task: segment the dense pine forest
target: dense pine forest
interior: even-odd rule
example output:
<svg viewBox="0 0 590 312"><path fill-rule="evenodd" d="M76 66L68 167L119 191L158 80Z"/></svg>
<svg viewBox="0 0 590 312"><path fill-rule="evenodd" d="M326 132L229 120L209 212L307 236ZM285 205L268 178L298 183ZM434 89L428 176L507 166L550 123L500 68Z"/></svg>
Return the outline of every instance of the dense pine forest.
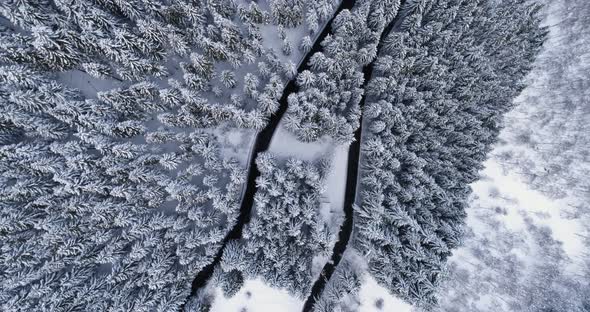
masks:
<svg viewBox="0 0 590 312"><path fill-rule="evenodd" d="M544 36L534 15L535 7L514 0L492 5L482 1L481 6L474 2L463 8L449 1L438 1L432 3L406 7L404 19L397 29L387 37L383 50L376 61L374 76L367 88L367 131L364 138L361 183L364 188L357 211L355 246L367 257L369 268L375 277L395 292L413 302L428 302L440 279L445 260L460 242L465 215L466 197L469 193L469 184L475 181L492 143L496 140L500 124L499 117L511 107L511 100L522 87L519 82L523 78L542 42ZM511 52L496 51L500 45Z"/></svg>
<svg viewBox="0 0 590 312"><path fill-rule="evenodd" d="M590 58L590 3L582 0L5 0L0 2L0 311L124 311L257 312L433 311L590 312L589 144Z"/></svg>

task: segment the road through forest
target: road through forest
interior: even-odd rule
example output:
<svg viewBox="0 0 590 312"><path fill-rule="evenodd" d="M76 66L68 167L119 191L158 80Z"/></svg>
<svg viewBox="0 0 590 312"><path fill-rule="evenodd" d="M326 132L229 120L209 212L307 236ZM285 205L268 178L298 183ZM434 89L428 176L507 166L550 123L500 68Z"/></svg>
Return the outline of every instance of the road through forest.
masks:
<svg viewBox="0 0 590 312"><path fill-rule="evenodd" d="M312 287L312 290L303 307L303 312L308 312L312 311L314 304L321 294L334 272L340 262L347 247L353 230L353 221L354 211L353 207L356 201L358 173L359 170L363 116L362 113L366 98L366 93L364 93L359 105L361 110L361 114L359 122L360 126L355 132L354 139L349 148L348 157L346 186L345 190L344 211L345 218L338 234L338 239L333 248L331 259L325 265L319 277ZM396 16L385 28L381 35L377 48L377 54L381 50L382 44L385 38L392 30L402 16L401 9L406 0L401 0L398 12ZM363 68L364 80L363 90L371 78L375 59L371 63Z"/></svg>
<svg viewBox="0 0 590 312"><path fill-rule="evenodd" d="M213 273L215 267L221 259L225 245L232 239L241 239L243 228L250 220L252 208L256 191L256 178L260 176L260 172L257 167L255 162L258 155L268 150L270 143L282 117L287 110L288 106L288 99L289 95L299 91L294 77L287 84L279 101L279 108L271 117L265 128L258 132L254 144L249 161L248 174L246 188L242 200L240 208L240 213L237 222L232 229L226 236L223 241L222 246L214 258L214 261L205 267L197 274L192 283L191 290L191 296L195 295L197 291L206 285ZM355 3L355 0L343 0L335 12L333 16L326 24L323 30L317 37L312 48L306 55L301 62L297 70L297 75L303 71L309 68L308 64L311 56L317 52L321 52L321 43L331 31L331 25L333 20L342 10L346 9L351 10ZM182 306L180 310L185 310Z"/></svg>

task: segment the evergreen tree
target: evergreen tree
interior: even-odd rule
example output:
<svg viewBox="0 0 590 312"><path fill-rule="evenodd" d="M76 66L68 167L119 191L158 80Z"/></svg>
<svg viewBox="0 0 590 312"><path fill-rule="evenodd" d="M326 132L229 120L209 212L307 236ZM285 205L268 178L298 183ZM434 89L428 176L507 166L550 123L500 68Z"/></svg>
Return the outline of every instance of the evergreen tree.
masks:
<svg viewBox="0 0 590 312"><path fill-rule="evenodd" d="M354 245L367 259L370 271L379 283L409 302L427 305L434 302L434 292L444 272L444 265L453 248L457 247L461 238L467 196L470 192L469 184L476 180L491 144L495 142L502 124L501 118L512 106L512 100L522 89L522 79L527 73L544 37L544 30L539 28L538 7L519 1L468 1L434 0L430 1L410 1L401 9L405 14L400 26L387 36L375 64L375 70L367 88L366 124L362 147L361 196L355 215Z"/></svg>
<svg viewBox="0 0 590 312"><path fill-rule="evenodd" d="M146 123L157 113L180 105L178 89L160 90L155 83L144 81L96 94L98 99L85 99L81 94L58 83L51 71L70 69L90 55L61 36L69 32L39 24L51 25L53 18L60 23L66 23L56 15L44 19L42 2L34 5L24 1L21 8L30 8L30 17L3 2L2 8L19 27L30 27L32 33L17 34L14 29L3 28L0 50L0 122L2 126L0 138L0 267L2 282L0 286L1 311L51 310L88 311L124 310L129 311L177 310L188 294L193 274L209 264L235 220L244 173L236 162L220 158L216 137L200 130L184 131L148 128ZM80 65L83 69L96 72L95 76L110 76L109 67L99 62ZM162 150L174 146L172 152Z"/></svg>
<svg viewBox="0 0 590 312"><path fill-rule="evenodd" d="M315 141L323 136L328 135L340 142L352 142L354 131L359 127L360 111L360 103L363 93L364 82L363 69L375 58L377 46L381 35L387 25L393 18L399 6L399 0L385 1L362 0L356 2L352 12L345 10L336 17L332 24L332 34L325 39L322 43L323 50L313 55L310 61L311 70L301 73L297 79L299 91L289 96L289 106L285 121L285 127L303 141ZM310 48L311 44L304 38L301 47L304 51Z"/></svg>
<svg viewBox="0 0 590 312"><path fill-rule="evenodd" d="M337 267L335 272L328 282L325 289L314 305L312 310L315 312L357 311L360 303L359 297L359 293L363 279L364 269L358 266L359 260L352 257L351 254L346 254L343 259Z"/></svg>
<svg viewBox="0 0 590 312"><path fill-rule="evenodd" d="M314 257L328 253L333 237L319 212L320 194L323 190L325 177L327 173L327 163L323 162L316 164L289 158L284 164L271 154L265 153L258 156L257 165L262 175L257 178L257 190L252 219L244 229L243 239L229 242L224 250L218 282L229 297L236 291L237 281L247 278L261 278L272 287L285 288L292 294L301 297L307 296L315 278L312 274L312 266Z"/></svg>

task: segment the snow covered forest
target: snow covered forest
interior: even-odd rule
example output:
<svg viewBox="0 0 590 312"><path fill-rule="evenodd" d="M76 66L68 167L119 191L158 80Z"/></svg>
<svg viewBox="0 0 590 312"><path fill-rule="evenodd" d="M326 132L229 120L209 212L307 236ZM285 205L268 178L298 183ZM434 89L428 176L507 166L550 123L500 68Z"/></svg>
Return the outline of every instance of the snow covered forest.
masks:
<svg viewBox="0 0 590 312"><path fill-rule="evenodd" d="M590 312L590 11L589 0L1 0L0 5L0 311L355 312Z"/></svg>

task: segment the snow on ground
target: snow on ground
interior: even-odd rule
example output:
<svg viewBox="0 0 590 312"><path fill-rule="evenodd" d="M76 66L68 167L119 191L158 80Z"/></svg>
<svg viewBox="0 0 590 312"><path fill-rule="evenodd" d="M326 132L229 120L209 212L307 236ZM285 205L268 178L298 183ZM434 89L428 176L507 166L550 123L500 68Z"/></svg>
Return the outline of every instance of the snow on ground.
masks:
<svg viewBox="0 0 590 312"><path fill-rule="evenodd" d="M225 298L220 288L215 289L215 298L213 301L210 312L301 312L304 302L288 294L286 290L276 289L268 286L258 278L251 280L247 280L241 290L231 298ZM412 306L393 296L384 288L378 285L376 281L368 274L366 274L359 293L360 304L358 312L412 312Z"/></svg>
<svg viewBox="0 0 590 312"><path fill-rule="evenodd" d="M301 312L304 302L288 294L287 290L281 290L269 287L258 278L253 280L247 280L239 292L231 298L225 298L220 288L215 289L215 297L210 312Z"/></svg>
<svg viewBox="0 0 590 312"><path fill-rule="evenodd" d="M313 257L312 262L311 274L314 282L318 279L324 267L330 260L330 255L322 254L318 254ZM335 242L335 240L331 245L332 249Z"/></svg>
<svg viewBox="0 0 590 312"><path fill-rule="evenodd" d="M269 147L269 152L282 157L294 157L306 161L312 161L317 160L329 153L333 146L332 140L325 138L318 140L317 142L307 143L300 141L284 127L284 123L281 121L274 134Z"/></svg>
<svg viewBox="0 0 590 312"><path fill-rule="evenodd" d="M334 155L332 161L332 168L331 172L327 178L327 196L331 204L333 210L341 210L344 203L344 193L346 184L347 172L348 150L348 145L340 145L334 148Z"/></svg>
<svg viewBox="0 0 590 312"><path fill-rule="evenodd" d="M310 33L306 21L299 26L294 28L285 28L285 33L288 40L292 46L292 51L290 55L286 55L282 53L282 41L279 37L276 26L268 25L260 25L260 31L265 47L273 49L277 54L282 62L286 63L291 62L298 67L303 60L305 55L303 53L299 48L304 37ZM325 27L331 27L327 24L329 20L324 20L319 23L319 27L317 32L310 36L314 43L317 37ZM261 9L270 12L270 7L267 1L260 1L258 4ZM333 0L333 11L336 11L341 1Z"/></svg>
<svg viewBox="0 0 590 312"><path fill-rule="evenodd" d="M267 43L266 47L273 49L277 52L280 60L284 63L292 62L297 65L295 61L301 62L304 56L302 52L299 48L303 37L307 36L308 31L304 25L294 28L286 28L285 31L287 37L292 46L292 51L290 55L286 55L282 53L282 41L279 37L276 25L263 25L259 27L264 42Z"/></svg>
<svg viewBox="0 0 590 312"><path fill-rule="evenodd" d="M583 227L578 220L568 219L560 213L563 207L563 203L549 198L537 191L533 190L525 183L521 181L517 174L502 171L501 167L493 158L485 162L485 168L481 173L483 178L472 184L474 194L477 198L478 205L467 208L468 215L467 224L477 233L484 233L490 229L490 220L481 217L486 214L469 209L492 209L496 207L505 209L505 215L495 214L502 225L517 235L514 240L525 240L525 246L511 250L526 263L530 264L535 261L536 249L526 229L525 217L531 218L536 225L545 225L551 229L553 238L563 243L562 247L571 260L581 259L584 247L581 237L575 233L582 233ZM358 312L376 312L380 311L395 312L412 312L412 307L389 293L367 274L366 279L361 288L360 293L361 306ZM450 261L465 263L472 260L469 252L462 247L454 251ZM570 272L576 272L577 268L574 263L569 269ZM487 301L485 297L480 299L480 304L485 304ZM377 306L382 306L381 310Z"/></svg>
<svg viewBox="0 0 590 312"><path fill-rule="evenodd" d="M111 79L101 79L95 78L79 70L71 70L67 71L56 73L57 81L70 88L76 89L88 99L97 99L97 92L105 92L122 86L125 84Z"/></svg>
<svg viewBox="0 0 590 312"><path fill-rule="evenodd" d="M246 170L247 169L257 132L251 129L243 129L228 127L221 127L213 130L213 132L216 136L220 145L221 154L225 159L232 158L238 161Z"/></svg>
<svg viewBox="0 0 590 312"><path fill-rule="evenodd" d="M578 258L583 254L584 246L581 237L576 233L583 233L583 228L578 220L565 218L560 212L562 210L563 204L559 201L553 200L539 192L532 189L520 180L517 175L509 172L503 172L499 164L495 160L491 159L485 163L485 168L482 173L487 179L475 182L472 186L474 193L480 197L480 200L489 196L490 201L495 199L489 195L490 190L496 188L502 199L509 199L513 201L515 209L508 209L507 214L503 219L505 225L510 229L514 231L525 230L522 213L526 212L528 216L532 218L535 224L548 226L552 231L554 239L563 242L563 248L567 255L572 259Z"/></svg>
<svg viewBox="0 0 590 312"><path fill-rule="evenodd" d="M347 175L348 145L340 145L333 148L333 151L331 155L331 170L326 179L326 190L322 196L322 204L320 208L320 213L324 219L333 231L335 234L338 230L343 220L343 209Z"/></svg>
<svg viewBox="0 0 590 312"><path fill-rule="evenodd" d="M392 295L384 288L379 285L369 274L365 274L363 283L360 290L359 295L360 303L359 312L412 312L412 306Z"/></svg>

